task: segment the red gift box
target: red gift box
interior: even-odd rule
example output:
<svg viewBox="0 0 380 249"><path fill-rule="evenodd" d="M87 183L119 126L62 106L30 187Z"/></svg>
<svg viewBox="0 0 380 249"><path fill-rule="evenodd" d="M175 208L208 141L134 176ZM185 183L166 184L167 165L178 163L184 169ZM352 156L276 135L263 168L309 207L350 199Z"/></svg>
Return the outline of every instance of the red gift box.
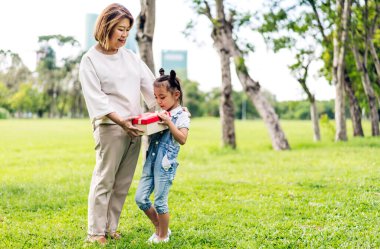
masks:
<svg viewBox="0 0 380 249"><path fill-rule="evenodd" d="M132 120L132 124L142 130L143 130L142 135L150 135L159 132L163 130L168 129L168 126L164 124L159 123L160 119L157 114L157 113L148 112L140 115L136 118ZM170 116L170 113L167 114Z"/></svg>
<svg viewBox="0 0 380 249"><path fill-rule="evenodd" d="M136 118L132 120L132 124L144 124L144 125L160 121L160 119L157 114L158 113L143 113Z"/></svg>

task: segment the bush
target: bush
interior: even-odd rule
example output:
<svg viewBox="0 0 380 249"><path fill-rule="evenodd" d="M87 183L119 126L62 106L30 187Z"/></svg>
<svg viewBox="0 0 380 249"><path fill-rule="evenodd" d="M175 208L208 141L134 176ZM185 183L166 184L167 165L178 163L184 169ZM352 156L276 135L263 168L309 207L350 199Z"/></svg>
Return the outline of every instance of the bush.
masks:
<svg viewBox="0 0 380 249"><path fill-rule="evenodd" d="M335 131L336 133L335 127L330 121L328 114L322 114L320 118L320 120L322 131L322 138L324 137L328 139L326 140L334 141L335 137Z"/></svg>
<svg viewBox="0 0 380 249"><path fill-rule="evenodd" d="M0 108L0 119L6 119L10 117L9 111L8 110L1 107Z"/></svg>

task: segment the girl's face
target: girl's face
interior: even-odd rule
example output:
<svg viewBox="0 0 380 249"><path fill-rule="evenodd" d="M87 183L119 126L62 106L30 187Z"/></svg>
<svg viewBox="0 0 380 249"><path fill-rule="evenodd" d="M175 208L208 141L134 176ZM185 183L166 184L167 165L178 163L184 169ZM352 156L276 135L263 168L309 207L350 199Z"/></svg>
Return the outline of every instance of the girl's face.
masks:
<svg viewBox="0 0 380 249"><path fill-rule="evenodd" d="M167 90L167 86L165 84L159 87L154 87L154 93L156 100L157 104L164 110L169 111L173 109L178 106L178 102L180 94L181 93L177 90L173 93Z"/></svg>
<svg viewBox="0 0 380 249"><path fill-rule="evenodd" d="M126 40L129 34L130 28L130 21L128 18L124 18L113 28L111 38L110 36L109 45L109 50L116 50L122 47L126 44Z"/></svg>

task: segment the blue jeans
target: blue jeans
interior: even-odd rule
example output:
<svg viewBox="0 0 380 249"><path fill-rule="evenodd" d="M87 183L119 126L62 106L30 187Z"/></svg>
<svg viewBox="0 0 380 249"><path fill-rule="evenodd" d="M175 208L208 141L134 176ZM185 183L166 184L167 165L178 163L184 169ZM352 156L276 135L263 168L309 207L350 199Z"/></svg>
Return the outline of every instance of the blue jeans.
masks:
<svg viewBox="0 0 380 249"><path fill-rule="evenodd" d="M144 211L148 210L152 205L150 199L150 195L154 192L154 205L158 214L164 214L169 212L168 205L168 193L174 179L178 165L177 158L180 147L173 137L169 130L165 130L150 136L150 142L141 178L135 196L135 200L140 209ZM179 114L183 111L179 111L176 115L172 116L172 121L175 125Z"/></svg>
<svg viewBox="0 0 380 249"><path fill-rule="evenodd" d="M167 159L167 149L169 145L158 141L152 141L153 146L150 144L146 161L144 165L142 174L136 193L135 200L140 209L144 211L149 209L152 205L149 196L154 192L154 206L158 214L164 214L169 212L168 205L168 194L176 173L178 163L176 162L168 163L170 164L165 163Z"/></svg>

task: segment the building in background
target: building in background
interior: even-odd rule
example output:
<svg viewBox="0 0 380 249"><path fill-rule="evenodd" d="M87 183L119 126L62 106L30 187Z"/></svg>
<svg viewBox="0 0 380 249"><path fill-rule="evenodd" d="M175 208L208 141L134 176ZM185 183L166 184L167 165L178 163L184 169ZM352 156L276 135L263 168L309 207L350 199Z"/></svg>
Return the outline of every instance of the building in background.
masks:
<svg viewBox="0 0 380 249"><path fill-rule="evenodd" d="M96 42L93 35L94 33L94 28L98 14L86 14L85 19L85 41L84 50L86 50L86 51L91 47L96 44Z"/></svg>
<svg viewBox="0 0 380 249"><path fill-rule="evenodd" d="M84 48L86 51L91 47L96 44L96 40L94 38L94 29L96 21L96 20L98 16L97 14L88 13L90 14L86 14L85 21L86 26L85 27L85 36L86 34L85 40L85 44ZM130 49L137 54L138 46L135 36L136 38L137 29L136 31L135 24L130 31L127 40L126 44L126 48Z"/></svg>
<svg viewBox="0 0 380 249"><path fill-rule="evenodd" d="M162 50L161 55L161 67L165 70L165 74L169 74L172 69L176 71L178 77L182 80L186 80L187 78L187 51L185 50Z"/></svg>

